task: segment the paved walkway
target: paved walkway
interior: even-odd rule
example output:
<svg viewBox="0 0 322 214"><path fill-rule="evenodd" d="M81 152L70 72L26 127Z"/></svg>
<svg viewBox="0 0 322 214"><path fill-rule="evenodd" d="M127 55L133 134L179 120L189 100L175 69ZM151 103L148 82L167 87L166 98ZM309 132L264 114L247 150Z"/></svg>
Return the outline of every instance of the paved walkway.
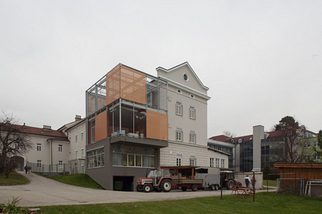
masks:
<svg viewBox="0 0 322 214"><path fill-rule="evenodd" d="M110 203L136 202L141 201L174 200L201 197L216 196L220 196L220 191L199 191L193 192L188 190L187 192L177 191L172 191L168 193L161 192L142 193L144 192L126 192L102 190L97 190L64 184L32 173L30 174L22 174L30 180L30 184L11 186L0 186L0 203L8 203L14 198L20 197L19 206L31 207L57 205L68 205L87 204ZM231 190L223 190L223 195L231 195Z"/></svg>

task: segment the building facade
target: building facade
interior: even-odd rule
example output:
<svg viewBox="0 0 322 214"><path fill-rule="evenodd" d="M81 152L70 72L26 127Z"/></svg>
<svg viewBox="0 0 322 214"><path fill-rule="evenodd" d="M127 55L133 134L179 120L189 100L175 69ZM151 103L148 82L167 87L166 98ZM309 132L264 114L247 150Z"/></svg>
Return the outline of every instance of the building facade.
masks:
<svg viewBox="0 0 322 214"><path fill-rule="evenodd" d="M219 156L224 166L228 166L228 160L227 155L207 149L207 100L209 100L207 93L208 88L203 85L187 62L170 69L157 68L158 78L122 64L116 66L86 91L87 141L86 149L87 157L87 168L86 173L99 183L105 188L111 190L135 191L135 181L140 177L146 176L147 169L163 166L189 165L200 166L210 166L213 159Z"/></svg>
<svg viewBox="0 0 322 214"><path fill-rule="evenodd" d="M221 150L225 149L231 155L230 157L232 164L228 166L234 169L238 172L251 172L254 168L258 169L262 169L266 166L273 167L273 164L282 161L281 157L284 146L284 137L281 131L264 132L264 126L258 125L253 127L253 134L244 136L230 138L230 137L222 135L212 137L208 141L208 145L211 147L220 148ZM300 154L305 157L303 161L309 161L320 162L320 156L318 155L317 142L317 138L316 134L310 131L306 130L298 148ZM226 149L230 147L231 149Z"/></svg>

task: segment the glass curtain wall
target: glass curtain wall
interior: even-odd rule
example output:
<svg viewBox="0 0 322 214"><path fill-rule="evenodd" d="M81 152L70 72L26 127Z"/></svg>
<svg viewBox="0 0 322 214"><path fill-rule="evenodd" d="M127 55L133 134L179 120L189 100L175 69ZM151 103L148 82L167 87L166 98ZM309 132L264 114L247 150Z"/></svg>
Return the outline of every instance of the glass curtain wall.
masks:
<svg viewBox="0 0 322 214"><path fill-rule="evenodd" d="M110 132L112 137L119 135L127 135L133 137L140 137L142 138L146 136L146 110L141 108L124 104L121 105L121 111L118 103L115 107L110 109L109 112L109 134ZM120 117L121 119L121 127L120 124Z"/></svg>
<svg viewBox="0 0 322 214"><path fill-rule="evenodd" d="M137 167L155 167L156 165L155 161L156 155L155 156L156 153L154 148L139 147L131 146L127 145L113 144L111 148L112 148L112 161L114 166L118 166Z"/></svg>

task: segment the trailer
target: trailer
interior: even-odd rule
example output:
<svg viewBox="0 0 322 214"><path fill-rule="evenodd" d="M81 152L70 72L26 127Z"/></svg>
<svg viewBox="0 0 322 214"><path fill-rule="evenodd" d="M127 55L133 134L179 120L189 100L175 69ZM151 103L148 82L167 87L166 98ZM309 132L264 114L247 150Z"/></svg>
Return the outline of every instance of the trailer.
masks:
<svg viewBox="0 0 322 214"><path fill-rule="evenodd" d="M203 181L203 179L199 179L195 177L196 167L192 166L173 166L171 167L161 167L164 169L168 169L170 173L172 180L172 188L175 189L180 189L183 191L187 191L185 190L190 189L193 191L197 191L198 189L202 189Z"/></svg>
<svg viewBox="0 0 322 214"><path fill-rule="evenodd" d="M202 189L217 190L219 189L220 185L220 169L218 168L198 168L196 169L195 178L198 179L202 179L203 181L202 185Z"/></svg>

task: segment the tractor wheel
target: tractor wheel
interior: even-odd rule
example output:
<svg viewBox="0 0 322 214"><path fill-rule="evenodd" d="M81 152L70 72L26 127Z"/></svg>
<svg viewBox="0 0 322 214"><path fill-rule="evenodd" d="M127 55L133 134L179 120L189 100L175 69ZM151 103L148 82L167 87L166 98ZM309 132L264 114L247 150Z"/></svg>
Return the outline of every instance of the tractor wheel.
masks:
<svg viewBox="0 0 322 214"><path fill-rule="evenodd" d="M230 190L232 189L232 187L234 184L233 180L229 180L227 183L227 189Z"/></svg>
<svg viewBox="0 0 322 214"><path fill-rule="evenodd" d="M217 190L216 187L217 189L217 185L211 185L211 189L212 191Z"/></svg>
<svg viewBox="0 0 322 214"><path fill-rule="evenodd" d="M198 186L197 185L193 185L192 187L192 191L197 191L198 190Z"/></svg>
<svg viewBox="0 0 322 214"><path fill-rule="evenodd" d="M185 187L180 188L183 190L181 191L186 191L188 189Z"/></svg>
<svg viewBox="0 0 322 214"><path fill-rule="evenodd" d="M141 185L137 185L137 190L138 192L142 192L143 190L143 186Z"/></svg>
<svg viewBox="0 0 322 214"><path fill-rule="evenodd" d="M152 191L152 187L151 184L145 184L143 187L144 192L151 192Z"/></svg>
<svg viewBox="0 0 322 214"><path fill-rule="evenodd" d="M163 192L167 192L171 191L172 185L171 181L169 180L163 180L161 184L161 189Z"/></svg>

